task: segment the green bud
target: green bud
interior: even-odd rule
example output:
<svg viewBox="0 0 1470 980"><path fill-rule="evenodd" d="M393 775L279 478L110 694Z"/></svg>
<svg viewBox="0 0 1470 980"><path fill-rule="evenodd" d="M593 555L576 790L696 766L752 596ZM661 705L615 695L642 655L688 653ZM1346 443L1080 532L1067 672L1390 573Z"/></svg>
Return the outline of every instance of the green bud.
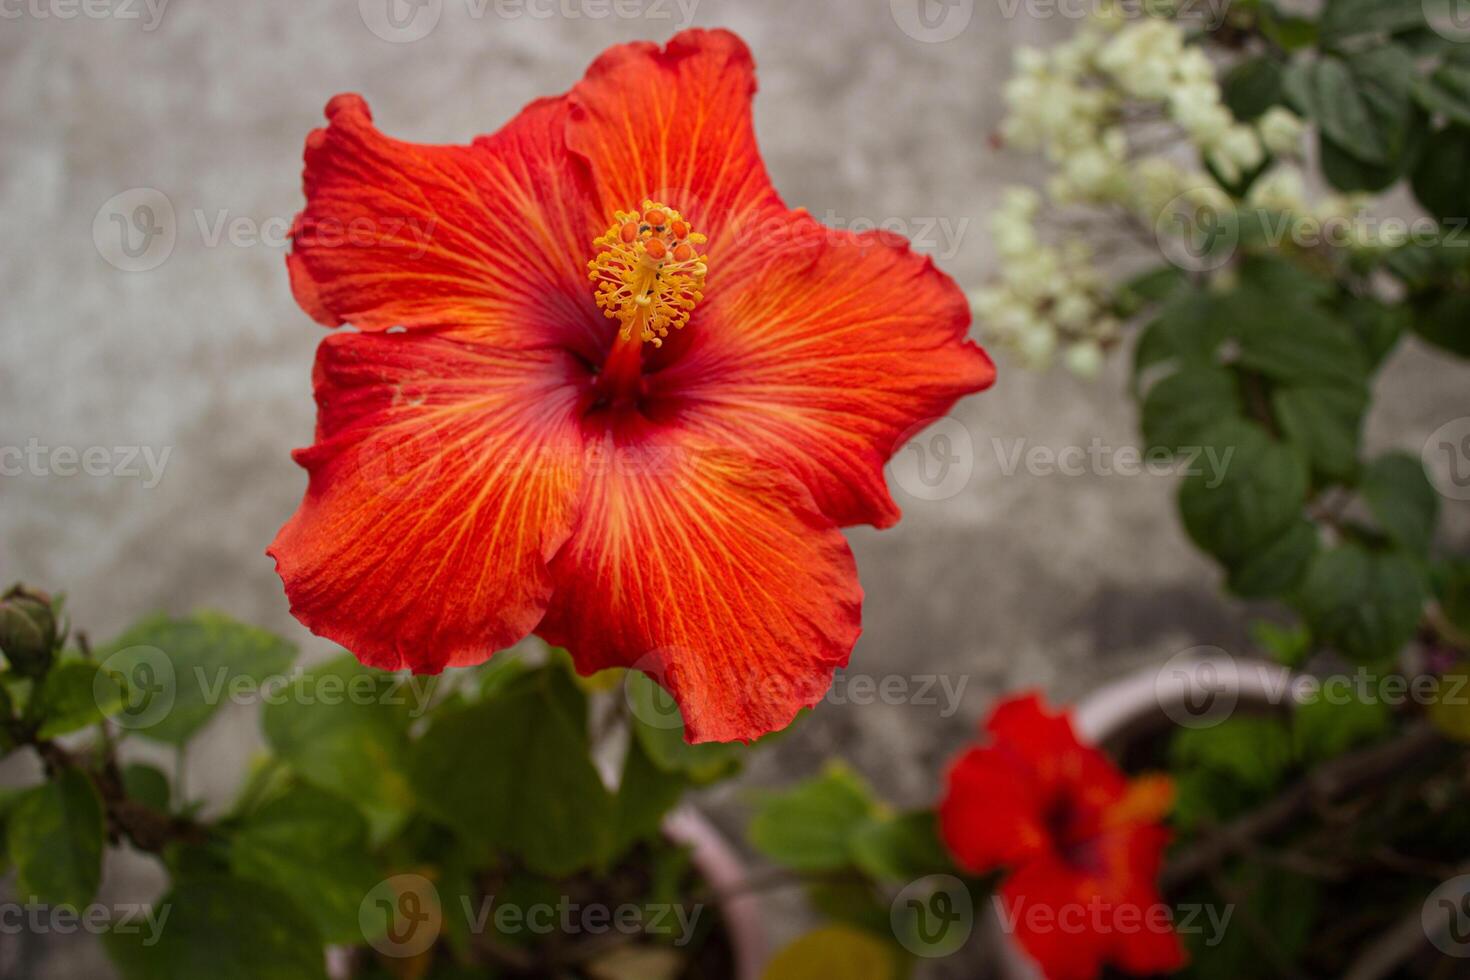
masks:
<svg viewBox="0 0 1470 980"><path fill-rule="evenodd" d="M29 590L17 585L0 597L0 649L16 673L28 677L41 677L51 666L57 640L57 626L50 597L44 593Z"/></svg>

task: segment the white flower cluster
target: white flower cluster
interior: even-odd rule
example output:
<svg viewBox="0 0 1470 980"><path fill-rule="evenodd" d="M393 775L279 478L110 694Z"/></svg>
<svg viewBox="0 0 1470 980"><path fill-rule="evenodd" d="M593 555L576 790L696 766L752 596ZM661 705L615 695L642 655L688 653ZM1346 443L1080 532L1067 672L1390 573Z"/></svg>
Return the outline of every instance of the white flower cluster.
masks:
<svg viewBox="0 0 1470 980"><path fill-rule="evenodd" d="M1108 313L1109 291L1095 264L1092 251L1081 239L1073 238L1060 247L1041 243L1034 222L1042 203L1039 195L1028 188L1009 188L990 225L1001 258L1003 277L999 284L971 292L970 302L994 341L1015 353L1025 366L1040 369L1049 365L1061 344L1065 341L1064 361L1078 375L1092 377L1102 368L1104 348L1116 339L1120 323Z"/></svg>
<svg viewBox="0 0 1470 980"><path fill-rule="evenodd" d="M1085 21L1068 41L1046 51L1023 47L1016 55L1016 73L1004 90L1009 112L1000 134L1010 146L1043 154L1052 168L1044 189L1051 205L1097 208L1119 228L1152 237L1178 212L1228 212L1237 207L1218 182L1234 185L1272 160L1280 164L1255 181L1247 205L1323 222L1351 213L1361 205L1356 199L1333 197L1313 207L1306 200L1300 171L1288 164L1300 158L1305 123L1285 107L1273 107L1251 123L1239 122L1224 103L1216 65L1202 47L1188 43L1182 25L1162 17L1127 18L1117 4ZM994 342L1013 351L1026 364L1044 368L1060 350L1067 365L1081 375L1095 374L1120 327L1109 311L1110 290L1087 243L1078 236L1047 244L1035 226L1044 202L1034 191L1011 189L991 224L1001 264L999 280L971 294L972 304Z"/></svg>

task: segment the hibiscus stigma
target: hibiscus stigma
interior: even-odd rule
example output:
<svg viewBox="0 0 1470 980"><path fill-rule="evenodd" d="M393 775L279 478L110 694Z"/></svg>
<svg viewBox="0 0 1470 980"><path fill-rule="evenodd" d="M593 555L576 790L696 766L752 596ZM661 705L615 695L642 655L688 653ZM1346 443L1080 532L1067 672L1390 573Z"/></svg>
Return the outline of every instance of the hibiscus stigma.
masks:
<svg viewBox="0 0 1470 980"><path fill-rule="evenodd" d="M596 286L596 302L607 318L621 321L620 339L627 341L635 337L659 347L670 331L682 328L702 298L709 257L699 254L698 246L707 241L706 236L694 231L676 210L645 199L640 212L616 212L616 223L594 242L596 255L589 263L589 277Z"/></svg>

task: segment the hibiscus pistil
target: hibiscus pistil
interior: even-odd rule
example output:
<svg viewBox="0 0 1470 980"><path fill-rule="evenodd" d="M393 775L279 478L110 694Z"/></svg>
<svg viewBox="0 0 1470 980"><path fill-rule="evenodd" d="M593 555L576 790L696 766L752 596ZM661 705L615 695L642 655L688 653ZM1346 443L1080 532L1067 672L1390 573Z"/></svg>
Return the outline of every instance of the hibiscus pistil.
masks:
<svg viewBox="0 0 1470 980"><path fill-rule="evenodd" d="M702 297L709 256L700 255L697 247L707 241L706 236L694 231L676 210L645 199L641 212L617 212L614 225L594 242L596 254L588 264L590 278L596 286L596 301L606 317L621 322L619 339L624 342L651 343L658 348L671 331L684 327Z"/></svg>

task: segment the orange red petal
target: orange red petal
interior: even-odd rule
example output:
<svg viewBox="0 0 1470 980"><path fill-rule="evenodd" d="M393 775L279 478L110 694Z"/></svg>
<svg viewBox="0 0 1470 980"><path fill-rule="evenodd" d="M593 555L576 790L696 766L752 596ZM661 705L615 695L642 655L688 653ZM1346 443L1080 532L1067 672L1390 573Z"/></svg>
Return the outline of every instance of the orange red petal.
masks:
<svg viewBox="0 0 1470 980"><path fill-rule="evenodd" d="M317 444L295 455L310 477L304 501L270 547L294 614L316 633L338 641L370 666L434 673L449 665L474 664L529 634L544 612L553 585L547 563L571 534L580 487L583 440L574 420L577 398L565 355L546 351L503 351L440 335L347 333L330 336L320 345L316 373L319 428Z"/></svg>
<svg viewBox="0 0 1470 980"><path fill-rule="evenodd" d="M680 702L689 741L748 741L787 725L800 709L815 704L829 688L833 671L845 664L860 631L861 592L852 555L841 533L813 505L807 492L789 475L737 453L705 445L651 422L636 422L607 433L596 478L585 481L580 525L551 566L558 586L538 635L569 649L584 674L612 666L636 667L658 680Z"/></svg>

